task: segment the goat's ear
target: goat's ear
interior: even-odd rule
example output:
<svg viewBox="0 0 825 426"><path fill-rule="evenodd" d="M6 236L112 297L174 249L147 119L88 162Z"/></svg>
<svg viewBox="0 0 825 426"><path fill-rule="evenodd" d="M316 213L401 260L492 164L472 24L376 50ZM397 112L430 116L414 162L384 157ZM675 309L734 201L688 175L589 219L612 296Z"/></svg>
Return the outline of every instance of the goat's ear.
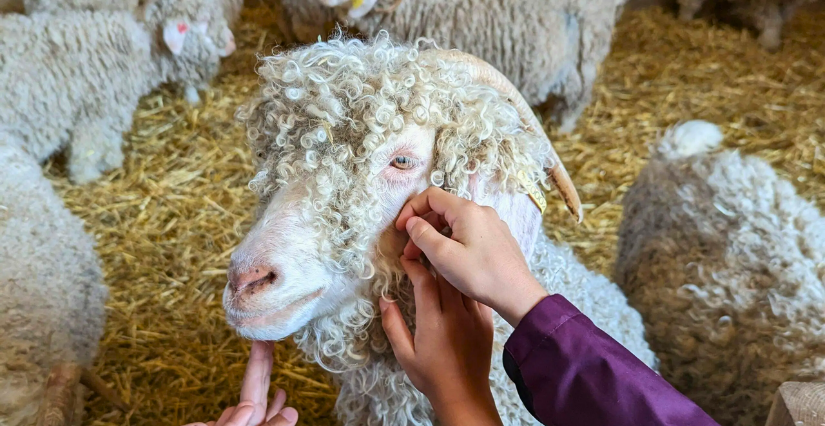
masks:
<svg viewBox="0 0 825 426"><path fill-rule="evenodd" d="M542 219L541 212L528 195L522 193L502 192L498 183L493 180L479 175L478 172L469 177L468 190L473 201L481 205L489 206L495 209L502 220L506 222L511 232L516 239L524 254L528 259L532 254L537 235L541 231Z"/></svg>
<svg viewBox="0 0 825 426"><path fill-rule="evenodd" d="M189 24L182 20L171 20L166 23L163 32L163 38L166 45L172 54L177 56L182 52L186 35L190 29Z"/></svg>

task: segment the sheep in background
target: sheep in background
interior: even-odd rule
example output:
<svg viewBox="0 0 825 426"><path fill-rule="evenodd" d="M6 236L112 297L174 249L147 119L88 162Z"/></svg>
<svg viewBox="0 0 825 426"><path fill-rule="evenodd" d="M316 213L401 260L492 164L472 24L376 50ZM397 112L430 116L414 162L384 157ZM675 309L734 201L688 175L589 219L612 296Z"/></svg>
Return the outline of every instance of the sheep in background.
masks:
<svg viewBox="0 0 825 426"><path fill-rule="evenodd" d="M553 117L562 132L573 131L579 117L590 101L598 67L609 52L613 30L625 0L565 1L530 0L514 1L486 0L422 0L410 1L388 0L365 0L357 7L347 0L285 0L283 5L287 16L291 16L293 28L317 28L319 20L318 2L330 7L338 6L341 21L353 26L366 35L373 36L380 30L387 30L395 39L412 41L419 37L431 38L441 47L459 49L487 61L514 83L529 104L536 106L551 100L553 104ZM302 23L302 16L314 19Z"/></svg>
<svg viewBox="0 0 825 426"><path fill-rule="evenodd" d="M212 15L209 21L195 21L209 11L210 1L204 0L196 15L190 17L176 0L160 0L145 6L145 23L139 22L129 12L107 12L69 11L60 14L10 15L0 17L0 135L21 141L28 152L41 162L67 147L69 176L74 183L84 183L96 179L103 172L122 165L122 133L130 129L133 114L140 98L165 82L175 82L189 85L208 80L216 73L221 57L230 54L235 45L224 43L219 47L216 37L230 33L220 12Z"/></svg>
<svg viewBox="0 0 825 426"><path fill-rule="evenodd" d="M643 337L643 323L615 284L581 266L569 248L552 243L542 231L542 215L525 190L554 183L575 217L581 218L580 202L571 182L533 112L509 81L484 61L461 52L394 44L384 32L371 42L335 39L263 59L258 71L264 82L260 94L236 114L245 125L259 171L249 186L260 195L259 220L232 255L224 301L228 322L244 337L277 341L295 333L295 340L308 357L335 374L341 390L335 409L345 425L430 425L434 420L428 401L415 389L395 359L381 325L377 301L383 294L397 301L411 327L414 307L412 289L398 260L408 237L392 225L407 198L433 185L495 208L517 239L537 278L550 292L563 294L598 325L650 366L656 361ZM503 422L508 425L538 424L521 403L501 364L503 345L512 329L495 315L496 339L490 382Z"/></svg>
<svg viewBox="0 0 825 426"><path fill-rule="evenodd" d="M643 314L648 339L661 360L661 374L723 425L758 426L764 425L775 390L783 381L825 380L825 220L813 205L799 197L791 183L779 177L766 161L732 151L709 153L723 138L715 125L704 122L688 122L668 132L655 148L652 159L625 196L615 280L623 288L631 304Z"/></svg>
<svg viewBox="0 0 825 426"><path fill-rule="evenodd" d="M120 11L134 11L138 8L139 0L23 0L25 12L29 14L39 12L52 12L68 10L84 10L97 11L101 10Z"/></svg>
<svg viewBox="0 0 825 426"><path fill-rule="evenodd" d="M161 2L159 8L167 10L155 15L155 21L146 21L147 27L152 28L159 26L170 16L189 17L203 25L208 25L208 21L215 19L222 15L230 27L238 19L244 0L180 0L176 2ZM139 19L147 18L141 15L154 0L74 0L25 0L25 9L28 14L41 12L52 13L76 10L103 11L126 11L135 13ZM192 105L201 102L197 89L207 90L209 81L217 74L217 68L211 60L203 64L177 58L177 68L191 74L189 78L179 82L185 99ZM234 36L229 29L216 26L222 30L209 36L230 54L235 48Z"/></svg>
<svg viewBox="0 0 825 426"><path fill-rule="evenodd" d="M722 10L719 6L715 7L725 12L753 29L759 34L758 41L763 48L772 52L778 51L781 47L782 41L782 26L791 19L799 7L812 2L816 0L718 0L725 6ZM691 21L701 9L706 0L678 0L679 8L679 18L685 22Z"/></svg>
<svg viewBox="0 0 825 426"><path fill-rule="evenodd" d="M0 139L0 424L7 426L33 425L45 393L57 399L43 402L48 407L69 405L77 410L65 413L79 424L82 411L83 394L70 386L49 386L46 391L46 380L53 368L53 373L65 372L73 363L85 368L91 367L105 323L104 305L108 296L93 238L84 232L82 221L70 213L42 173L38 162L22 150L19 143L9 143L9 139ZM82 375L102 383L85 370Z"/></svg>

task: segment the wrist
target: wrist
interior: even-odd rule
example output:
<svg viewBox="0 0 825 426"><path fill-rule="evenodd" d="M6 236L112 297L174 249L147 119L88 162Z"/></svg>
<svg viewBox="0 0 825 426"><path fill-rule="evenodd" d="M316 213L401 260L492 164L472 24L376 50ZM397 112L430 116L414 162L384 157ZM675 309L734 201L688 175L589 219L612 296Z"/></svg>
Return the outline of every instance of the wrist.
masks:
<svg viewBox="0 0 825 426"><path fill-rule="evenodd" d="M491 306L502 318L515 328L521 321L536 305L549 295L548 291L543 288L531 275L524 283L513 285L511 289L507 291L503 298L497 303L498 307Z"/></svg>
<svg viewBox="0 0 825 426"><path fill-rule="evenodd" d="M442 426L462 426L466 425L487 426L501 426L502 424L492 395L489 391L484 395L475 395L465 398L436 399L431 401L436 417Z"/></svg>

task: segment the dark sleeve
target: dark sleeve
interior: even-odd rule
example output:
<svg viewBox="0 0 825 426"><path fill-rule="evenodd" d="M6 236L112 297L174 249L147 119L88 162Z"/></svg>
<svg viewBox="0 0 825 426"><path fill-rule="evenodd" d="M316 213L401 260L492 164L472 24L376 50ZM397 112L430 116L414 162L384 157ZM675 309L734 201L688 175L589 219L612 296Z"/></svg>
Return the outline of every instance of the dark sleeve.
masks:
<svg viewBox="0 0 825 426"><path fill-rule="evenodd" d="M586 425L591 426L719 426L707 414L594 324L561 295L553 295L544 299L523 318L505 345L504 366L509 376L515 383L522 401L534 416L545 425L560 426Z"/></svg>

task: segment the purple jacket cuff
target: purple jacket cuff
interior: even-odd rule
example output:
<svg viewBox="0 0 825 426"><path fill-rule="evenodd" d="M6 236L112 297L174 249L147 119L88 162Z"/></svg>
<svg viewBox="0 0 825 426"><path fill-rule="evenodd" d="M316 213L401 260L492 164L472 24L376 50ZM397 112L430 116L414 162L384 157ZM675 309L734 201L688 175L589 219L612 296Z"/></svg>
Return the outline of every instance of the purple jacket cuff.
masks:
<svg viewBox="0 0 825 426"><path fill-rule="evenodd" d="M560 426L586 425L635 426L652 425L719 426L710 417L622 346L601 330L561 295L553 295L544 299L523 318L505 345L504 364L509 376L515 383L525 405L538 420L547 425Z"/></svg>

